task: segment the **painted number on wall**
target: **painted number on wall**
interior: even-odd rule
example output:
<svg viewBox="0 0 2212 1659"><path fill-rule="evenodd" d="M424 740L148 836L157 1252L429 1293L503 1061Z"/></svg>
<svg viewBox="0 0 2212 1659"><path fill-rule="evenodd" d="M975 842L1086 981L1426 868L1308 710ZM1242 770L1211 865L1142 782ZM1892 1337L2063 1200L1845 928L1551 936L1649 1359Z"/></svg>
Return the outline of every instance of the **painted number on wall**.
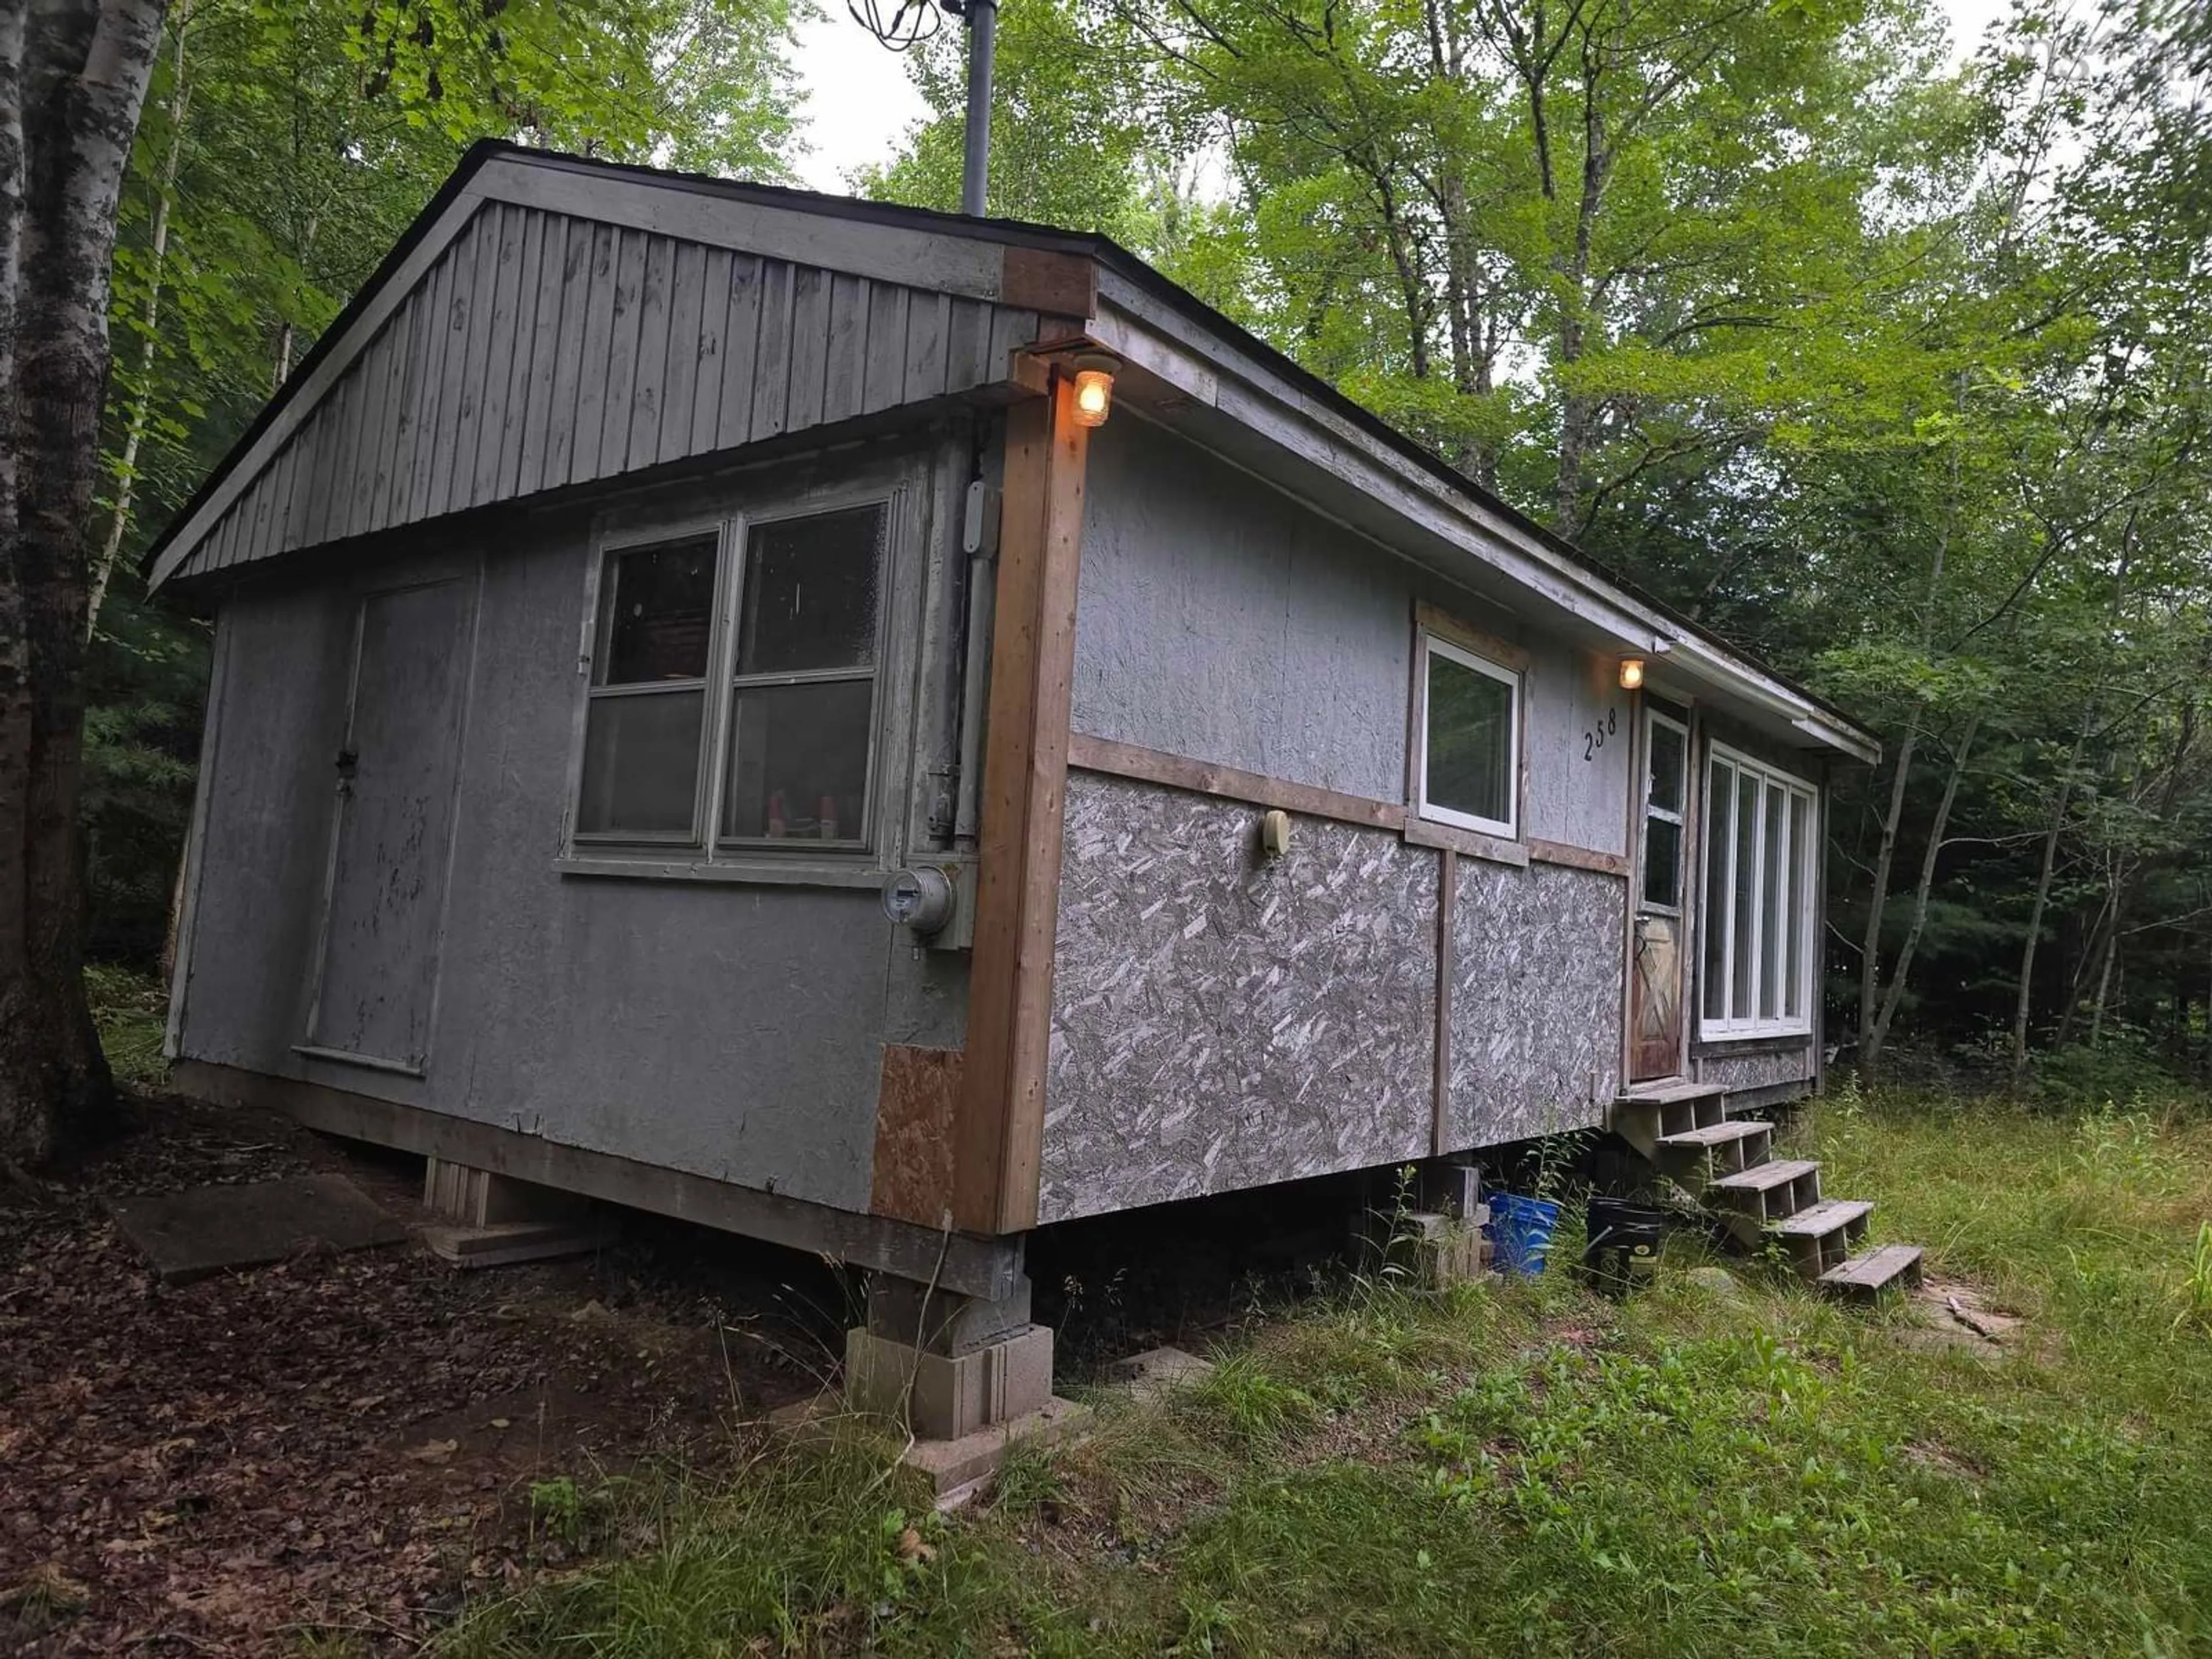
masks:
<svg viewBox="0 0 2212 1659"><path fill-rule="evenodd" d="M1609 738L1616 733L1618 726L1617 709L1609 707L1590 729L1586 729L1583 737L1584 746L1583 761L1589 761L1605 746Z"/></svg>

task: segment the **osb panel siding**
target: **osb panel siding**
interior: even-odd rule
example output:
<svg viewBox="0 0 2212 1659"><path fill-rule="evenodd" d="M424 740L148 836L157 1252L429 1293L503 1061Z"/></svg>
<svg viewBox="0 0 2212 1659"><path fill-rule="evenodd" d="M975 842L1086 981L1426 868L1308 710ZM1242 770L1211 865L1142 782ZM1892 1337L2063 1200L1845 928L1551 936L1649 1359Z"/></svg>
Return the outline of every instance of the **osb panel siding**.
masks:
<svg viewBox="0 0 2212 1659"><path fill-rule="evenodd" d="M1735 1054L1708 1054L1697 1062L1701 1080L1723 1084L1735 1089L1749 1089L1800 1083L1809 1085L1816 1073L1813 1049L1809 1043L1803 1047Z"/></svg>
<svg viewBox="0 0 2212 1659"><path fill-rule="evenodd" d="M1271 865L1257 858L1255 809L1115 778L1075 773L1068 777L1040 1207L1048 1222L1425 1156L1432 1121L1437 856L1387 832L1299 817L1290 855Z"/></svg>
<svg viewBox="0 0 2212 1659"><path fill-rule="evenodd" d="M178 574L200 574L295 550L702 454L1001 380L1010 350L1036 337L1036 313L503 203L484 204L357 358L194 550Z"/></svg>
<svg viewBox="0 0 2212 1659"><path fill-rule="evenodd" d="M963 1052L887 1043L884 1049L872 1170L872 1212L934 1228L942 1226L953 1199L953 1133L964 1057Z"/></svg>
<svg viewBox="0 0 2212 1659"><path fill-rule="evenodd" d="M1454 939L1449 1151L1492 1145L1596 1124L1620 1086L1626 884L1618 876L1540 863L1520 869L1466 857L1460 861Z"/></svg>

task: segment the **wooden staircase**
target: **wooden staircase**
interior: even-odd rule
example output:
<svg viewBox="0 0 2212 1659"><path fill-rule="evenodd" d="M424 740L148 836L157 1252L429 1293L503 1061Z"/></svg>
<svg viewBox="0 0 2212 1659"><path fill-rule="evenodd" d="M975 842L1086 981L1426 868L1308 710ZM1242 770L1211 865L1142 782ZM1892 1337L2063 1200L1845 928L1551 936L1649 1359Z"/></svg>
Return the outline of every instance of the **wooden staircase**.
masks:
<svg viewBox="0 0 2212 1659"><path fill-rule="evenodd" d="M1865 1200L1823 1198L1817 1161L1774 1158L1771 1124L1757 1118L1731 1115L1723 1085L1679 1082L1633 1085L1614 1101L1608 1126L1665 1176L1686 1191L1744 1247L1756 1250L1772 1245L1784 1249L1797 1272L1828 1296L1871 1303L1889 1289L1911 1289L1920 1282L1923 1251L1918 1246L1891 1245L1863 1251L1872 1205Z"/></svg>

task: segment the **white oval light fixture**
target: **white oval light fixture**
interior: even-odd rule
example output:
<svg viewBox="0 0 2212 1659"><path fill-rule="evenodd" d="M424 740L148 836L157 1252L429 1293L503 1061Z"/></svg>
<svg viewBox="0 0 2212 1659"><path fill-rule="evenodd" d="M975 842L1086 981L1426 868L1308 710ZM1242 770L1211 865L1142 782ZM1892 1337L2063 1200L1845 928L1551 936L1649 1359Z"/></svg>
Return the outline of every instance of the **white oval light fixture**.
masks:
<svg viewBox="0 0 2212 1659"><path fill-rule="evenodd" d="M1618 681L1621 689L1630 690L1639 689L1644 683L1645 664L1644 658L1630 656L1620 659Z"/></svg>

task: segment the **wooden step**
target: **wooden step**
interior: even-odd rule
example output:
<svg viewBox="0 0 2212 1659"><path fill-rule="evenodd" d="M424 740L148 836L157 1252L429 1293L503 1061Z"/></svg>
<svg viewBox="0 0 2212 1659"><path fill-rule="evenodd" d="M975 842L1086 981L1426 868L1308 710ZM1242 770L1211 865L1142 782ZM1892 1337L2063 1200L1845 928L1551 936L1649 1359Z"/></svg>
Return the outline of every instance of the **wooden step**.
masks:
<svg viewBox="0 0 2212 1659"><path fill-rule="evenodd" d="M1639 1104L1667 1104L1723 1096L1728 1092L1727 1085L1711 1083L1672 1081L1655 1084L1631 1085L1616 1097L1620 1103Z"/></svg>
<svg viewBox="0 0 2212 1659"><path fill-rule="evenodd" d="M1681 1150L1703 1149L1771 1134L1771 1126L1759 1120L1732 1119L1717 1123L1697 1127L1662 1137L1657 1144L1665 1147Z"/></svg>
<svg viewBox="0 0 2212 1659"><path fill-rule="evenodd" d="M1769 1226L1790 1215L1810 1208L1820 1200L1819 1163L1802 1159L1779 1159L1757 1164L1707 1183L1704 1194L1705 1201L1731 1213L1731 1227L1746 1243L1755 1243Z"/></svg>
<svg viewBox="0 0 2212 1659"><path fill-rule="evenodd" d="M1846 1300L1865 1303L1875 1302L1888 1289L1911 1290L1920 1283L1923 1252L1921 1246L1894 1244L1881 1247L1823 1273L1817 1282L1825 1293Z"/></svg>
<svg viewBox="0 0 2212 1659"><path fill-rule="evenodd" d="M1816 1281L1831 1270L1841 1267L1866 1239L1872 1205L1863 1200L1826 1199L1767 1224L1762 1231L1787 1252L1796 1270L1804 1279Z"/></svg>
<svg viewBox="0 0 2212 1659"><path fill-rule="evenodd" d="M1816 1161L1782 1159L1757 1165L1711 1183L1716 1188L1735 1193L1761 1194L1817 1172L1820 1167Z"/></svg>
<svg viewBox="0 0 2212 1659"><path fill-rule="evenodd" d="M1654 1161L1677 1178L1692 1182L1709 1181L1741 1171L1770 1157L1772 1126L1757 1120L1724 1120L1662 1135L1654 1143Z"/></svg>
<svg viewBox="0 0 2212 1659"><path fill-rule="evenodd" d="M1866 1218L1875 1206L1869 1200L1827 1199L1791 1215L1776 1220L1771 1230L1782 1235L1817 1237L1839 1230L1851 1223Z"/></svg>

